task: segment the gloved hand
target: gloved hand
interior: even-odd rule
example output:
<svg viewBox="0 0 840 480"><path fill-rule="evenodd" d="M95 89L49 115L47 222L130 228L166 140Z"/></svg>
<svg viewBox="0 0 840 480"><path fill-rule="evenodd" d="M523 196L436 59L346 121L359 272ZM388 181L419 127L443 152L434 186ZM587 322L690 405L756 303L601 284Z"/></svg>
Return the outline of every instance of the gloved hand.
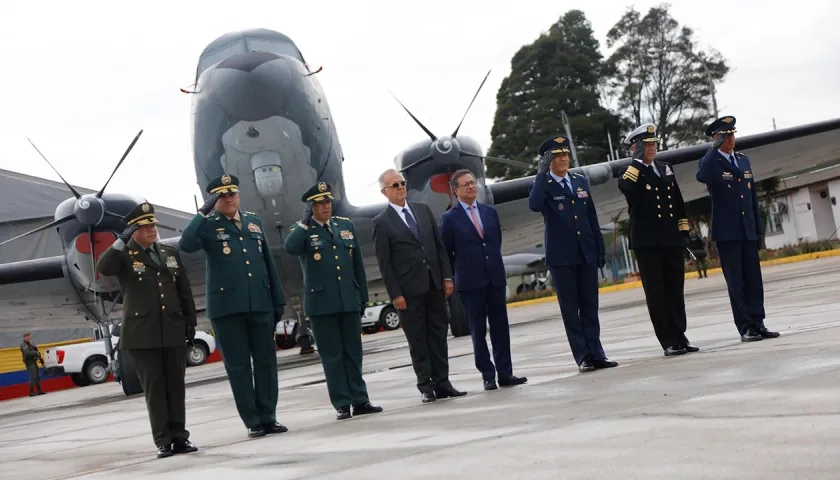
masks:
<svg viewBox="0 0 840 480"><path fill-rule="evenodd" d="M712 149L717 150L729 135L730 134L724 134L722 135L721 135L713 142Z"/></svg>
<svg viewBox="0 0 840 480"><path fill-rule="evenodd" d="M546 173L549 169L553 155L549 150L542 157L538 165L538 173Z"/></svg>
<svg viewBox="0 0 840 480"><path fill-rule="evenodd" d="M604 267L606 263L606 259L604 255L600 255L598 261L598 266L599 268L603 268Z"/></svg>
<svg viewBox="0 0 840 480"><path fill-rule="evenodd" d="M186 339L189 346L194 346L194 340L196 333L196 331L195 326L191 325L187 325L186 330Z"/></svg>
<svg viewBox="0 0 840 480"><path fill-rule="evenodd" d="M306 202L305 205L301 221L301 223L307 226L309 226L310 221L312 217L312 202Z"/></svg>
<svg viewBox="0 0 840 480"><path fill-rule="evenodd" d="M284 313L284 306L275 307L274 325L276 326L282 319L282 317Z"/></svg>
<svg viewBox="0 0 840 480"><path fill-rule="evenodd" d="M119 236L119 239L123 241L123 243L127 243L131 237L141 226L137 224L128 226Z"/></svg>
<svg viewBox="0 0 840 480"><path fill-rule="evenodd" d="M360 307L360 317L364 317L364 313L367 307L367 303L363 302Z"/></svg>
<svg viewBox="0 0 840 480"><path fill-rule="evenodd" d="M205 202L203 206L199 208L198 212L205 216L209 214L209 213L213 208L221 195L218 192L211 195L209 199Z"/></svg>

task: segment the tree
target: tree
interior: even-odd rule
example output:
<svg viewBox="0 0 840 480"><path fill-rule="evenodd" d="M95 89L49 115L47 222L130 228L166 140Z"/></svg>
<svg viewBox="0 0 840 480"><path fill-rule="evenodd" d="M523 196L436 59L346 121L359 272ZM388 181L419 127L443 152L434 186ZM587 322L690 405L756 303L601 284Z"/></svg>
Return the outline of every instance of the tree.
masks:
<svg viewBox="0 0 840 480"><path fill-rule="evenodd" d="M644 17L631 6L607 34L607 48L616 48L605 63L602 72L601 95L606 97L622 114L622 127L629 129L650 121L656 124L662 150L696 143L705 139L704 128L713 118L711 82L721 82L730 69L726 61L718 51L703 52L695 46L692 29L682 26L670 15L668 3L651 8Z"/></svg>
<svg viewBox="0 0 840 480"><path fill-rule="evenodd" d="M567 114L573 139L580 164L604 162L608 155L607 130L617 139L619 119L600 105L598 88L602 57L590 23L580 10L571 10L564 15L533 43L522 47L511 60L511 74L504 79L497 94L497 108L491 133L492 143L487 155L509 158L535 165L529 170L496 163L487 163L487 176L493 178L517 178L535 173L539 157L538 146L553 135L566 136L561 119L561 110Z"/></svg>

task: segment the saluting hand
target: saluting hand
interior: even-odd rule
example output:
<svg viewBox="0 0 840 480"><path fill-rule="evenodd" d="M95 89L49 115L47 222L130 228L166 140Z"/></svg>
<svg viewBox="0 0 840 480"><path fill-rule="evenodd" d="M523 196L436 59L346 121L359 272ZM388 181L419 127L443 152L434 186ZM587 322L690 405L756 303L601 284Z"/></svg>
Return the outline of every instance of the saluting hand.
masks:
<svg viewBox="0 0 840 480"><path fill-rule="evenodd" d="M544 154L540 160L538 167L538 173L546 173L549 169L550 164L553 157L552 153L549 151Z"/></svg>
<svg viewBox="0 0 840 480"><path fill-rule="evenodd" d="M119 239L123 241L123 243L127 243L131 237L140 227L137 223L129 226L120 234Z"/></svg>
<svg viewBox="0 0 840 480"><path fill-rule="evenodd" d="M310 221L312 217L312 202L306 202L305 205L301 221L301 223L307 226L309 226Z"/></svg>
<svg viewBox="0 0 840 480"><path fill-rule="evenodd" d="M207 216L214 207L220 197L220 193L217 192L211 195L210 197L198 211L203 215Z"/></svg>
<svg viewBox="0 0 840 480"><path fill-rule="evenodd" d="M716 150L717 149L718 149L728 136L728 134L723 134L718 137L714 142L712 148Z"/></svg>

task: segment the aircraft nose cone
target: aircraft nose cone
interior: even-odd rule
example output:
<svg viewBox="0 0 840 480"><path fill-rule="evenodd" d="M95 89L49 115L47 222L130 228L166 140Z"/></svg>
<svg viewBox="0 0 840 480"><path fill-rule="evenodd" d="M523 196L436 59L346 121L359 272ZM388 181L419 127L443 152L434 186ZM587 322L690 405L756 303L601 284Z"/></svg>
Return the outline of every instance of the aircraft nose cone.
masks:
<svg viewBox="0 0 840 480"><path fill-rule="evenodd" d="M83 196L77 200L74 206L74 213L78 221L85 225L95 225L99 223L104 216L105 208L104 202L99 198L94 195L83 195Z"/></svg>
<svg viewBox="0 0 840 480"><path fill-rule="evenodd" d="M294 76L291 63L296 60L267 52L250 52L231 57L223 61L217 66L211 79L205 87L218 105L230 115L238 120L255 121L270 117L286 109L286 101Z"/></svg>

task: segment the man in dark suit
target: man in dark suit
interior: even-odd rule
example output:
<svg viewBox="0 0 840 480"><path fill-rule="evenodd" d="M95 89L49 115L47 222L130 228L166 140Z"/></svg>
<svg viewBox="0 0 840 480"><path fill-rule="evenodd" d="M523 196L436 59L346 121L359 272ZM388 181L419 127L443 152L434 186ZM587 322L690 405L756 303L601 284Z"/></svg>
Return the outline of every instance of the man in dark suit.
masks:
<svg viewBox="0 0 840 480"><path fill-rule="evenodd" d="M507 283L501 250L502 232L497 211L493 206L481 204L476 200L477 194L476 181L469 170L457 170L450 179L451 188L459 201L448 211L442 214L439 226L444 245L455 273L455 285L467 313L474 350L475 364L483 378L485 391L497 389L496 378L498 373L498 384L505 388L526 383L528 378L513 376L505 288ZM491 362L486 340L488 319L495 363Z"/></svg>
<svg viewBox="0 0 840 480"><path fill-rule="evenodd" d="M544 241L546 253L545 262L551 272L568 340L575 360L581 372L589 372L596 369L616 367L619 363L607 359L600 341L600 325L598 315L598 268L605 266L605 249L595 207L587 181L583 175L569 173L569 139L564 137L553 137L539 147L541 158L535 180L530 186L529 207L532 211L541 213L545 219Z"/></svg>
<svg viewBox="0 0 840 480"><path fill-rule="evenodd" d="M162 458L178 453L196 452L198 448L189 441L189 433L185 427L185 392L186 344L195 338L196 309L187 275L177 249L157 243L157 221L152 204L143 202L124 218L127 227L117 240L101 255L95 268L99 274L118 277L123 295L123 319L119 344L121 350L128 350L134 360L136 372L143 388L154 441L158 448L157 457Z"/></svg>
<svg viewBox="0 0 840 480"><path fill-rule="evenodd" d="M448 324L444 297L449 297L454 290L450 266L438 227L430 208L423 203L407 202L406 183L402 175L390 168L380 176L379 181L382 193L389 199L389 205L373 219L373 238L380 271L387 291L394 305L398 309L403 329L409 344L412 361L423 403L433 402L437 399L464 396L467 392L455 390L448 378L449 374L447 336Z"/></svg>
<svg viewBox="0 0 840 480"><path fill-rule="evenodd" d="M750 163L747 156L734 152L736 117L728 116L716 119L706 129L705 134L714 139L713 145L699 163L696 180L707 185L712 204L710 240L715 241L728 290L735 323L743 342L748 342L779 337L780 333L769 331L764 324L765 317L763 287L758 248L758 238L764 231Z"/></svg>
<svg viewBox="0 0 840 480"><path fill-rule="evenodd" d="M618 180L619 190L624 194L629 208L630 228L630 248L634 250L638 262L648 310L655 334L666 356L682 355L688 352L698 352L699 348L690 344L685 334L687 324L684 297L685 268L683 254L689 243L688 234L689 227L683 198L671 165L655 160L658 140L654 123L646 123L629 134L625 140L631 147L634 160L621 174Z"/></svg>
<svg viewBox="0 0 840 480"><path fill-rule="evenodd" d="M209 198L184 230L179 242L180 249L188 253L203 250L205 254L207 314L213 327L222 352L222 358L239 415L246 427L249 438L287 432L288 428L276 421L276 406L278 397L277 358L274 331L283 314L285 300L278 269L264 233L262 220L254 213L240 210L239 180L236 176L225 174L210 182L206 188Z"/></svg>

